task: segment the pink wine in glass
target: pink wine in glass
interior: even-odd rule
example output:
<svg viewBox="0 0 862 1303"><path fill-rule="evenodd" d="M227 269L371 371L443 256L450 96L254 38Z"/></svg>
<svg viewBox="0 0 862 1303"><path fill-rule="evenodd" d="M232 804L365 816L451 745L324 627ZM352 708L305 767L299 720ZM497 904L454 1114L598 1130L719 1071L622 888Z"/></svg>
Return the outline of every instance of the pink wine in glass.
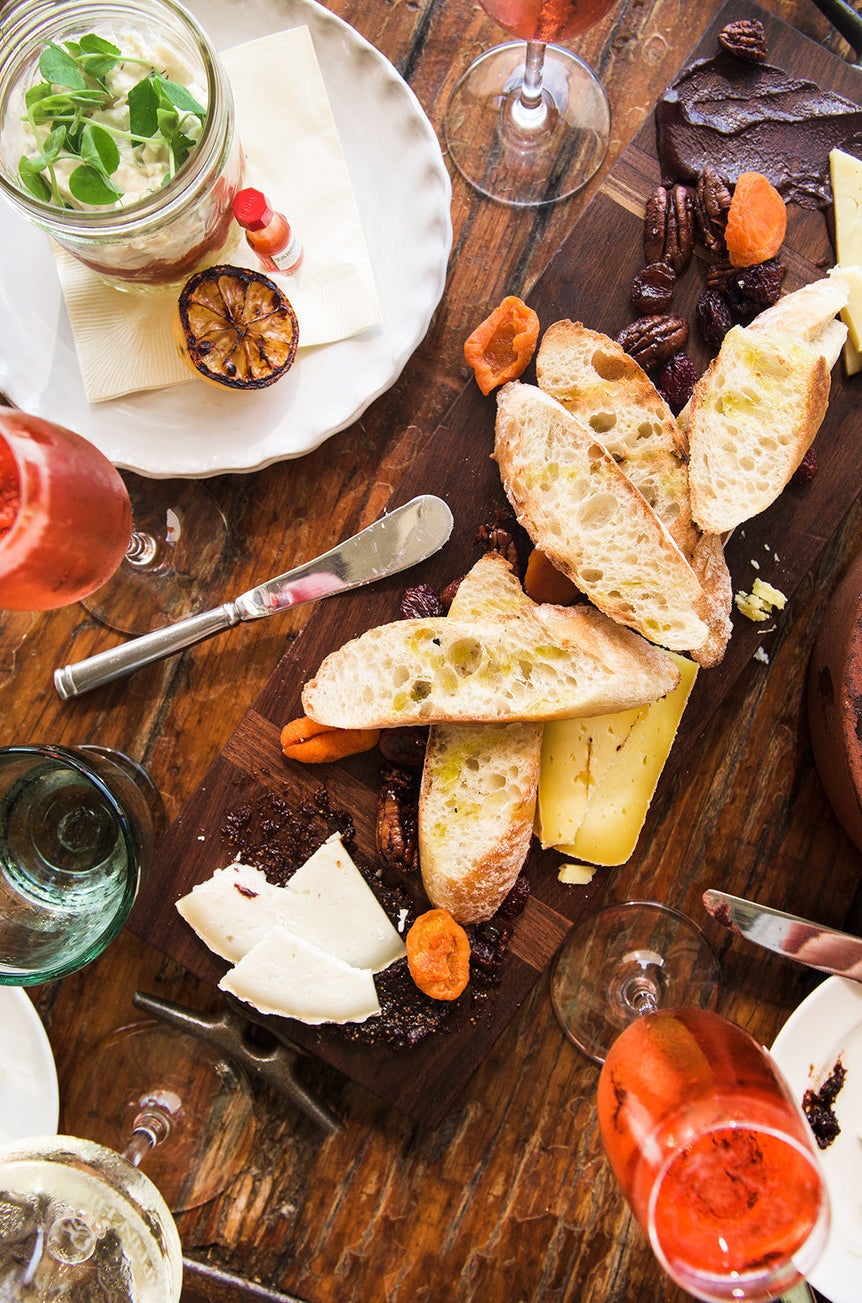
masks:
<svg viewBox="0 0 862 1303"><path fill-rule="evenodd" d="M119 567L129 546L132 528L131 504L123 480L111 462L83 437L43 419L0 406L0 609L43 610L72 604L101 587Z"/></svg>
<svg viewBox="0 0 862 1303"><path fill-rule="evenodd" d="M617 1179L664 1269L682 1288L705 1300L770 1300L800 1281L814 1265L825 1242L829 1221L828 1202L806 1122L766 1051L747 1033L709 1010L681 1009L647 1013L630 1024L612 1045L600 1075L598 1109L602 1140Z"/></svg>
<svg viewBox="0 0 862 1303"><path fill-rule="evenodd" d="M487 14L509 33L524 40L547 43L560 41L585 32L598 23L613 6L616 0L480 0L481 5Z"/></svg>

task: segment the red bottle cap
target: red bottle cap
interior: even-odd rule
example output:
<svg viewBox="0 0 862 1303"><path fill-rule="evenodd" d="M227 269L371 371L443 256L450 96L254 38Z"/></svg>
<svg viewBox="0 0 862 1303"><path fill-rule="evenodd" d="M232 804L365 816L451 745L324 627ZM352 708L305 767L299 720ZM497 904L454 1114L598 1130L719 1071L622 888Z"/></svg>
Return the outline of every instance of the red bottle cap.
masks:
<svg viewBox="0 0 862 1303"><path fill-rule="evenodd" d="M232 202L232 208L235 219L245 228L251 230L258 230L264 228L272 219L273 213L264 194L255 188L247 188L237 192Z"/></svg>

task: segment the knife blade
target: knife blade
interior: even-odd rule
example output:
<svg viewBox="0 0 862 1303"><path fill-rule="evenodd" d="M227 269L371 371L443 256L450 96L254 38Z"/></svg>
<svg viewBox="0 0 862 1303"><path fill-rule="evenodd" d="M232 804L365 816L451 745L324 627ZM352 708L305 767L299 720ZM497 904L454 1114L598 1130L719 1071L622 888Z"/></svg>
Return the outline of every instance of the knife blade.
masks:
<svg viewBox="0 0 862 1303"><path fill-rule="evenodd" d="M244 621L255 620L310 602L363 586L406 570L436 553L449 538L453 524L452 512L442 499L433 495L422 495L388 513L363 530L318 557L253 588L217 608L190 617L55 671L54 684L60 698L67 700L165 658Z"/></svg>
<svg viewBox="0 0 862 1303"><path fill-rule="evenodd" d="M862 982L862 938L714 889L703 892L703 902L709 914L719 923L758 945L797 962L820 971Z"/></svg>

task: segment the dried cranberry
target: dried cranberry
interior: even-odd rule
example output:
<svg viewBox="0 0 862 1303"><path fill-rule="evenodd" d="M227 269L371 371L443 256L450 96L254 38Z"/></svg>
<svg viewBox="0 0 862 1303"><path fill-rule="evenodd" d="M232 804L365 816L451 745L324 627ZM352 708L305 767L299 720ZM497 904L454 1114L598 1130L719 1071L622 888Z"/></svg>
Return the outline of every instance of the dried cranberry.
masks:
<svg viewBox="0 0 862 1303"><path fill-rule="evenodd" d="M378 747L384 758L392 764L404 769L415 770L422 769L427 742L428 730L427 726L408 726L381 730Z"/></svg>
<svg viewBox="0 0 862 1303"><path fill-rule="evenodd" d="M678 414L689 401L698 376L695 365L685 352L678 352L660 370L656 378L656 387L674 414Z"/></svg>
<svg viewBox="0 0 862 1303"><path fill-rule="evenodd" d="M497 913L500 918L511 919L517 917L523 912L531 893L530 881L526 874L521 873L499 907Z"/></svg>
<svg viewBox="0 0 862 1303"><path fill-rule="evenodd" d="M452 581L441 591L440 598L444 611L447 614L456 595L464 576L460 576Z"/></svg>
<svg viewBox="0 0 862 1303"><path fill-rule="evenodd" d="M779 299L785 269L773 260L740 269L731 278L729 284L734 293L744 300L760 308L773 305Z"/></svg>
<svg viewBox="0 0 862 1303"><path fill-rule="evenodd" d="M400 611L402 618L409 619L433 617L444 615L443 606L437 593L428 584L417 584L405 590L402 596L400 604Z"/></svg>
<svg viewBox="0 0 862 1303"><path fill-rule="evenodd" d="M733 317L728 299L720 290L708 288L701 293L695 308L695 320L702 337L709 348L717 352L725 336L733 325Z"/></svg>
<svg viewBox="0 0 862 1303"><path fill-rule="evenodd" d="M651 263L639 271L633 279L630 292L632 304L639 314L646 315L664 312L670 307L672 300L677 277L673 267L668 263L659 261Z"/></svg>
<svg viewBox="0 0 862 1303"><path fill-rule="evenodd" d="M792 476L792 483L797 484L806 484L811 482L817 473L817 458L814 446L812 445L805 454L800 464Z"/></svg>

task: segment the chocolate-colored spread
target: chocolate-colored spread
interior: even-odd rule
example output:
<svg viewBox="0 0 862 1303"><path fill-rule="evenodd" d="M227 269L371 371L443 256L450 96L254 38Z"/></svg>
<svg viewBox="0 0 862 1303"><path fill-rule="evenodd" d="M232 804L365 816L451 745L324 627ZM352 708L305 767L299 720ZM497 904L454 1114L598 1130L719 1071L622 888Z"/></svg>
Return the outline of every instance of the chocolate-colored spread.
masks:
<svg viewBox="0 0 862 1303"><path fill-rule="evenodd" d="M786 199L810 208L826 208L831 202L828 155L835 147L862 158L862 106L768 64L749 63L724 53L691 65L672 83L659 101L655 114L658 153L663 183L694 182L707 163L712 165L726 183L733 184L742 171L757 171L765 175Z"/></svg>

